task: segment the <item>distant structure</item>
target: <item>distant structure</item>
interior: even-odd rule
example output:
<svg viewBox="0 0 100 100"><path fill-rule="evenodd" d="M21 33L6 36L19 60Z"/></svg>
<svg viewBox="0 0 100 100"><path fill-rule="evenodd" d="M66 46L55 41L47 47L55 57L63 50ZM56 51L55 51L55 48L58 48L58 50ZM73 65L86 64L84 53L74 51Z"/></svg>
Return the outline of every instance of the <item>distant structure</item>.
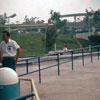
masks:
<svg viewBox="0 0 100 100"><path fill-rule="evenodd" d="M88 14L84 13L75 13L77 14L72 14L62 15L60 16L61 18L66 17L74 17L74 22L76 22L77 17L80 16L86 16Z"/></svg>
<svg viewBox="0 0 100 100"><path fill-rule="evenodd" d="M41 24L12 24L9 26L13 29L14 29L18 28L16 29L25 28L33 28L38 30L38 32L41 32L41 29L44 29L48 27L48 23L45 23ZM7 29L9 25L8 24L6 25L0 25L0 29L4 28Z"/></svg>
<svg viewBox="0 0 100 100"><path fill-rule="evenodd" d="M43 23L41 24L10 24L11 29L14 30L19 30L17 31L21 30L25 30L27 28L32 28L33 30L37 30L37 32L41 32L43 29L45 33L45 29L46 30L48 26L49 26L51 25L47 23ZM63 15L59 16L62 18L67 17L73 17L74 18L74 22L70 23L67 23L67 28L68 26L70 30L74 30L78 28L80 28L80 29L84 27L85 25L85 23L83 22L78 23L80 22L77 23L77 17L81 16L85 16L88 14L84 13L77 13L75 14L71 14ZM0 29L8 29L9 25L7 24L5 25L0 25Z"/></svg>

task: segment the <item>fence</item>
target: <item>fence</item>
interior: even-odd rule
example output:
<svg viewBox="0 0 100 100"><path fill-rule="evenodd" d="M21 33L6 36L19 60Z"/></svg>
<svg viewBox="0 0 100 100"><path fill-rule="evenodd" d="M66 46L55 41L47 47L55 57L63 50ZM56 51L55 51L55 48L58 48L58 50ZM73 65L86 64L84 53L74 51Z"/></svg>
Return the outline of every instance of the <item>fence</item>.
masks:
<svg viewBox="0 0 100 100"><path fill-rule="evenodd" d="M28 81L32 82L31 83L31 94L29 94L22 96L17 97L11 100L26 100L28 98L32 97L32 100L40 100L40 99L37 92L34 82L34 80L32 79L27 78L19 77L19 80Z"/></svg>
<svg viewBox="0 0 100 100"><path fill-rule="evenodd" d="M71 63L72 68L70 69L74 70L74 60L80 58L82 59L82 64L84 67L85 61L85 57L90 57L91 63L93 62L93 56L96 55L98 56L98 60L99 60L100 52L99 54L100 48L100 46L91 46L91 48L88 47L84 48L76 49L65 52L61 52L60 54L60 52L53 54L49 54L41 56L39 56L28 58L24 60L20 60L19 62L25 61L26 63L26 73L22 74L19 75L19 77L29 74L36 72L40 73L39 74L39 83L41 83L41 71L44 70L57 66L57 71L58 69L57 73L58 71L58 75L60 75L60 65L68 62L72 62ZM46 60L56 60L57 62L56 64L52 65L42 68L41 67L41 62ZM29 61L30 61L32 60L38 63L38 68L37 70L29 71ZM63 58L67 60L65 61L60 62L61 58L62 60ZM60 56L63 56L61 55L66 56L65 58Z"/></svg>
<svg viewBox="0 0 100 100"><path fill-rule="evenodd" d="M90 61L92 64L93 60L93 56L97 56L98 61L99 60L100 52L99 54L100 50L100 46L91 46L89 49L89 47L77 49L72 50L65 52L60 52L53 54L49 54L41 56L32 56L26 59L21 60L18 62L22 62L25 61L26 63L26 72L24 74L20 74L19 77L29 74L33 73L38 72L39 79L39 83L41 83L42 80L41 75L41 71L44 70L57 66L57 75L60 75L60 65L68 62L71 62L71 70L74 70L74 60L76 59L80 59L78 58L82 59L82 64L84 67L85 63L85 57L90 57ZM47 61L52 60L56 60L56 64L51 65L43 68L41 68L41 62L45 61L45 60ZM29 61L34 61L38 64L38 68L37 70L29 71ZM31 93L32 94L24 95L26 96L19 97L16 99L14 100L25 100L30 97L32 97L35 95ZM66 59L65 61L61 59Z"/></svg>

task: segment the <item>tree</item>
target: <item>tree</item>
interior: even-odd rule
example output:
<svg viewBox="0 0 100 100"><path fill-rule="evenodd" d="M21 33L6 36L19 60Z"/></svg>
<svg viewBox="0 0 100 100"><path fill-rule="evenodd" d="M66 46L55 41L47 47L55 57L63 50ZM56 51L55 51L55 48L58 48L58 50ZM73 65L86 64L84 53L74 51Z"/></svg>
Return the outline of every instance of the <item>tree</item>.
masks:
<svg viewBox="0 0 100 100"><path fill-rule="evenodd" d="M98 11L95 11L93 21L94 19L95 26L99 26L100 24L100 10L96 10Z"/></svg>
<svg viewBox="0 0 100 100"><path fill-rule="evenodd" d="M27 18L27 14L24 19L24 23L23 21L24 24L29 24L30 22L28 16Z"/></svg>
<svg viewBox="0 0 100 100"><path fill-rule="evenodd" d="M100 10L99 9L96 11L95 11L91 8L93 10L90 11L86 10L87 14L85 18L84 19L88 25L90 22L90 28L91 26L95 27L95 28L100 26Z"/></svg>
<svg viewBox="0 0 100 100"><path fill-rule="evenodd" d="M5 25L5 24L7 21L7 14L5 13L1 15L0 16L0 25ZM1 34L4 29L5 31L5 28L3 27L0 28L0 32Z"/></svg>
<svg viewBox="0 0 100 100"><path fill-rule="evenodd" d="M61 20L60 17L60 13L58 12L54 12L52 9L50 13L50 18L48 20L48 27L46 33L46 41L45 40L44 38L44 42L46 42L46 45L45 43L46 49L47 52L51 50L56 41L56 39L59 34L62 30L66 23L66 20Z"/></svg>
<svg viewBox="0 0 100 100"><path fill-rule="evenodd" d="M33 17L29 18L28 19L27 14L24 19L23 25L24 24L40 24L44 23L44 20L39 20L39 18L37 17Z"/></svg>
<svg viewBox="0 0 100 100"><path fill-rule="evenodd" d="M57 33L56 30L57 30L56 27L52 26L49 26L47 29L46 35L47 33L46 38L46 51L50 51L51 50L53 46L56 41L56 37L59 35L55 33Z"/></svg>
<svg viewBox="0 0 100 100"><path fill-rule="evenodd" d="M4 14L0 15L0 25L4 25L7 21L7 14L5 12Z"/></svg>
<svg viewBox="0 0 100 100"><path fill-rule="evenodd" d="M91 45L95 46L96 45L100 45L100 35L96 34L89 36L88 38L91 44Z"/></svg>

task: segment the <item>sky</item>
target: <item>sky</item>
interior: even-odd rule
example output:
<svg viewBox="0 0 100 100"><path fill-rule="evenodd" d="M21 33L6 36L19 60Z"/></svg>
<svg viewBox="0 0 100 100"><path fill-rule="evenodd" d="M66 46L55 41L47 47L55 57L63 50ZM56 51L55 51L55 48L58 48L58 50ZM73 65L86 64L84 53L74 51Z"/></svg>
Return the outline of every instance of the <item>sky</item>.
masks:
<svg viewBox="0 0 100 100"><path fill-rule="evenodd" d="M28 18L35 17L39 17L39 20L45 20L46 23L47 21L50 17L50 11L52 10L58 12L60 12L61 15L69 14L78 13L84 13L86 9L90 10L90 6L93 10L97 10L100 9L100 0L0 0L0 15L4 13L5 11L7 14L7 16L9 16L13 14L14 13L16 13L17 16L13 18L10 19L11 22L15 22L18 21L23 22L26 15L27 15ZM71 20L73 19L68 19Z"/></svg>

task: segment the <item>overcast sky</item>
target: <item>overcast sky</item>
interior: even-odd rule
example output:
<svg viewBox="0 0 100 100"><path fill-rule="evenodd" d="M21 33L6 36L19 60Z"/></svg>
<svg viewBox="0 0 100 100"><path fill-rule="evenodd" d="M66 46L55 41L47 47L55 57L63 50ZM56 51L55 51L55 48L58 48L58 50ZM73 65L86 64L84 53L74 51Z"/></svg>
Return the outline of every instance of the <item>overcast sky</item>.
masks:
<svg viewBox="0 0 100 100"><path fill-rule="evenodd" d="M90 6L93 10L97 10L100 9L100 0L0 0L0 14L4 14L2 13L6 12L8 16L14 13L18 14L17 15L16 17L11 19L11 22L14 22L18 20L21 22L25 21L24 20L25 15L26 15L30 18L31 17L39 17L40 21L42 19L46 21L50 16L50 10L54 10L55 11L60 12L61 15L68 14L76 13L80 13L85 12L86 7L88 10Z"/></svg>

